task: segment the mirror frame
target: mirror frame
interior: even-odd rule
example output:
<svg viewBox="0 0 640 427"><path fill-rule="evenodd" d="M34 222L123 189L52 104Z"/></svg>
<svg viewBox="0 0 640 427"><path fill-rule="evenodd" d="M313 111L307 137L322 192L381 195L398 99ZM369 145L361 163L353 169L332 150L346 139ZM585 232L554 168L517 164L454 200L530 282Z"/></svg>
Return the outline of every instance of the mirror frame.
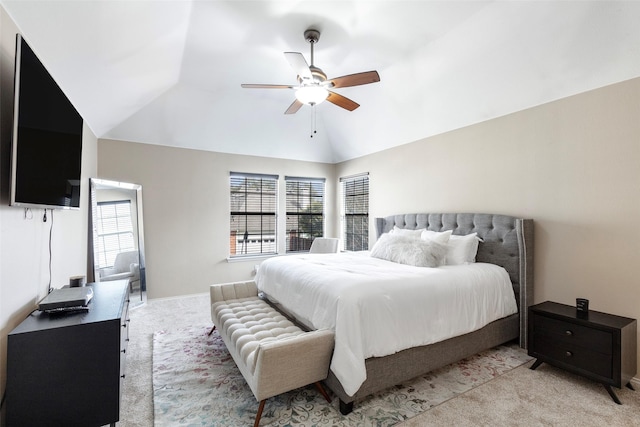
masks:
<svg viewBox="0 0 640 427"><path fill-rule="evenodd" d="M144 240L143 212L142 189L142 185L108 180L96 178L90 178L90 204L89 208L88 265L88 282L94 282L99 281L99 274L96 262L94 250L95 233L93 217L97 209L97 203L96 190L105 188L129 190L135 191L136 195L136 211L138 244L140 277L140 304L138 304L131 298L131 307L146 303L147 298L146 275L146 264Z"/></svg>

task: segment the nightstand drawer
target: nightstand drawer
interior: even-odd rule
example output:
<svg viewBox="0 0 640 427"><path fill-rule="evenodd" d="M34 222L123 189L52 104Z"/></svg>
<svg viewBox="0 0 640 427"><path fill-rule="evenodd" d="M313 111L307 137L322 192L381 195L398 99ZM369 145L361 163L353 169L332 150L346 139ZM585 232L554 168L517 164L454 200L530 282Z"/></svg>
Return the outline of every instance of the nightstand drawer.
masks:
<svg viewBox="0 0 640 427"><path fill-rule="evenodd" d="M574 367L605 378L613 378L613 363L611 355L580 346L577 342L565 342L556 340L553 336L536 333L533 336L533 343L536 355L547 359L551 359L556 362L570 365Z"/></svg>
<svg viewBox="0 0 640 427"><path fill-rule="evenodd" d="M551 318L541 315L535 314L533 320L535 327L536 333L547 336L551 339L563 343L570 344L576 344L594 351L610 356L612 355L613 341L613 337L611 332L603 331L596 329L583 326L577 324Z"/></svg>

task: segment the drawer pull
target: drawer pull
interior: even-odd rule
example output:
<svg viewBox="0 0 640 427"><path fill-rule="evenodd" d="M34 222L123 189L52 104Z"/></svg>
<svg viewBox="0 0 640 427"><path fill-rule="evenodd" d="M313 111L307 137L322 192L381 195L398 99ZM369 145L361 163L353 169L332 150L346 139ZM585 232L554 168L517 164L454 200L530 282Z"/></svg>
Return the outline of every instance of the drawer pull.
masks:
<svg viewBox="0 0 640 427"><path fill-rule="evenodd" d="M566 357L572 357L573 355L574 354L570 351L566 351L566 354L565 352Z"/></svg>
<svg viewBox="0 0 640 427"><path fill-rule="evenodd" d="M565 335L570 336L574 335L572 334L574 333L570 330L566 330L565 333Z"/></svg>
<svg viewBox="0 0 640 427"><path fill-rule="evenodd" d="M126 349L122 349L124 350L121 350L121 352L126 354Z"/></svg>
<svg viewBox="0 0 640 427"><path fill-rule="evenodd" d="M122 379L125 379L125 374L124 374L120 376Z"/></svg>

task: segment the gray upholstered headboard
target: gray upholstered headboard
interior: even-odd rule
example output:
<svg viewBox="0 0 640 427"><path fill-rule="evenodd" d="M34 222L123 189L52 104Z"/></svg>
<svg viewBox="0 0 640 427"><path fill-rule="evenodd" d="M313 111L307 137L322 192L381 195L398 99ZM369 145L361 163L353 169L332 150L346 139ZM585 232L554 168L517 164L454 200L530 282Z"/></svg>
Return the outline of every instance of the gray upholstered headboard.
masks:
<svg viewBox="0 0 640 427"><path fill-rule="evenodd" d="M425 213L423 214L406 214L389 216L384 218L376 218L376 225L377 237L386 232L390 231L395 226L406 229L426 229L436 231L452 230L453 234L462 235L476 232L483 241L479 243L476 261L490 263L499 265L506 269L511 279L520 311L520 345L526 348L527 328L527 307L533 303L533 220L502 215L471 213Z"/></svg>

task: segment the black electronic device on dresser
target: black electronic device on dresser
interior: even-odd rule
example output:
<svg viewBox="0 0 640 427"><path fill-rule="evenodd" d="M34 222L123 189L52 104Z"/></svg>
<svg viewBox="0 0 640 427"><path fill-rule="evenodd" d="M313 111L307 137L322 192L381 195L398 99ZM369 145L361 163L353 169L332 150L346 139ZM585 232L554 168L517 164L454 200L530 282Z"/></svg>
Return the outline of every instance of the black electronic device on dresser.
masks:
<svg viewBox="0 0 640 427"><path fill-rule="evenodd" d="M576 307L548 301L529 307L528 340L528 354L537 359L530 369L536 369L541 363L545 362L602 383L614 401L619 404L621 403L610 386L633 388L630 382L637 372L637 320L590 310L586 312L577 311Z"/></svg>
<svg viewBox="0 0 640 427"><path fill-rule="evenodd" d="M88 284L93 287L94 295L88 306L88 311L69 314L50 314L36 310L32 313L8 335L7 352L6 414L6 426L102 426L108 424L114 426L119 419L120 401L128 336L129 289L127 280Z"/></svg>

